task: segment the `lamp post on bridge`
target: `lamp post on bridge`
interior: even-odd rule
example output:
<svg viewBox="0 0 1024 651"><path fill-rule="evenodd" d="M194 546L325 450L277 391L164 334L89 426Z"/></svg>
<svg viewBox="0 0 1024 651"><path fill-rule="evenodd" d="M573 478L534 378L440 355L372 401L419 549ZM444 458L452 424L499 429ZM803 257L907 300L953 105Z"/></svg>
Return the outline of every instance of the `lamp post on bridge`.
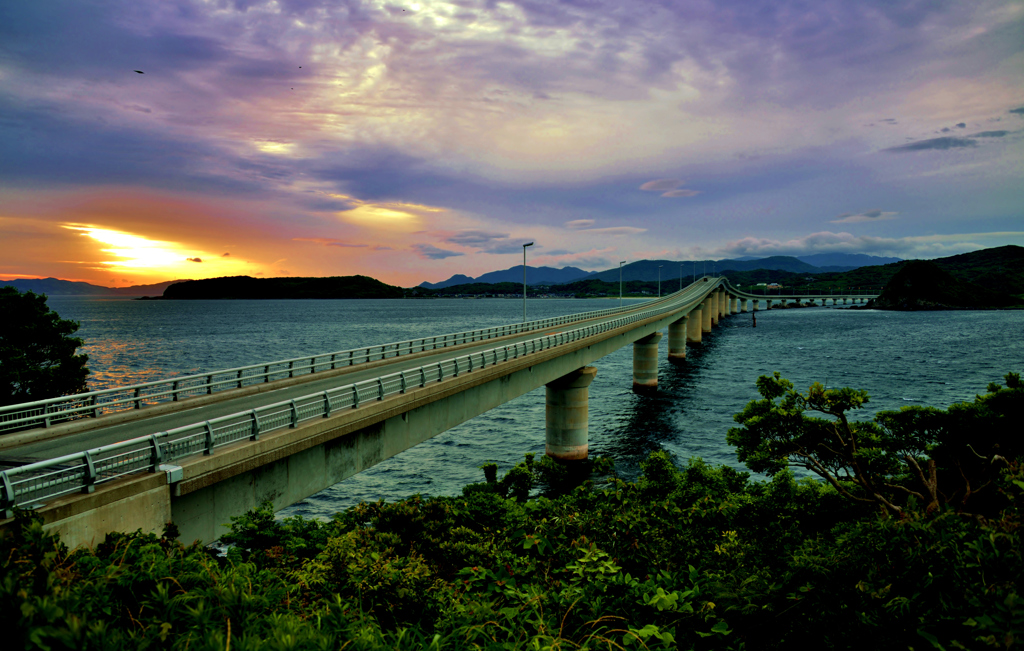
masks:
<svg viewBox="0 0 1024 651"><path fill-rule="evenodd" d="M526 299L527 295L526 282L526 248L534 245L534 242L522 244L523 248L523 323L526 323Z"/></svg>
<svg viewBox="0 0 1024 651"><path fill-rule="evenodd" d="M622 307L623 292L622 273L622 265L627 261L620 261L620 300L619 307Z"/></svg>
<svg viewBox="0 0 1024 651"><path fill-rule="evenodd" d="M661 283L661 270L664 265L659 265L658 268L658 296L660 299L661 293L660 289Z"/></svg>

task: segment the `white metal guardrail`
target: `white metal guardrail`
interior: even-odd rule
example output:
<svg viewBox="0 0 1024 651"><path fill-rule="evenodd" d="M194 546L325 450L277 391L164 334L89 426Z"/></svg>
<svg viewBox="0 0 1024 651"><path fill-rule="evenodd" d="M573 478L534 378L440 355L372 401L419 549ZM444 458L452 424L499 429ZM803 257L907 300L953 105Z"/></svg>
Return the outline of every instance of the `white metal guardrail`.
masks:
<svg viewBox="0 0 1024 651"><path fill-rule="evenodd" d="M80 491L92 492L96 485L135 473L160 471L162 464L200 453L210 455L218 448L244 439L256 440L263 434L283 428L295 428L300 422L327 417L342 409L356 409L368 402L382 400L386 397L542 351L663 314L684 309L706 293L706 288L692 285L648 309L636 311L612 320L522 342L498 347L335 388L322 392L110 445L10 469L0 472L0 517L11 517L14 508L36 508L45 500ZM619 309L599 311L606 314Z"/></svg>
<svg viewBox="0 0 1024 651"><path fill-rule="evenodd" d="M59 422L142 408L163 402L176 401L188 397L206 394L353 365L548 328L635 309L633 305L488 328L296 358L161 380L0 407L0 432L39 427L48 427Z"/></svg>

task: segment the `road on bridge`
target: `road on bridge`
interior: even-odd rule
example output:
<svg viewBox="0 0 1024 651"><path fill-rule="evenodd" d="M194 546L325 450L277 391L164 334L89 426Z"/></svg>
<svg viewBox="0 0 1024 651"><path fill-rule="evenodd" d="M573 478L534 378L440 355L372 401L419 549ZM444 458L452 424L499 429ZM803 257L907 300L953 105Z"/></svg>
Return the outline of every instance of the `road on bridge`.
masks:
<svg viewBox="0 0 1024 651"><path fill-rule="evenodd" d="M553 328L533 331L381 360L371 364L361 364L332 371L327 378L324 373L297 376L307 381L275 389L273 384L285 384L280 380L265 385L267 390L247 395L232 396L236 391L226 391L217 395L223 398L215 403L191 407L188 399L179 402L180 408L170 413L157 414L128 422L106 425L107 416L93 420L95 427L55 438L11 447L0 452L0 470L74 453L205 421L219 417L248 411L262 406L322 392L329 389L389 374L431 365L456 356L530 340L546 335L621 318L620 313L565 324ZM644 309L669 301L695 302L704 292L704 287L698 283L665 298L637 304L637 310Z"/></svg>

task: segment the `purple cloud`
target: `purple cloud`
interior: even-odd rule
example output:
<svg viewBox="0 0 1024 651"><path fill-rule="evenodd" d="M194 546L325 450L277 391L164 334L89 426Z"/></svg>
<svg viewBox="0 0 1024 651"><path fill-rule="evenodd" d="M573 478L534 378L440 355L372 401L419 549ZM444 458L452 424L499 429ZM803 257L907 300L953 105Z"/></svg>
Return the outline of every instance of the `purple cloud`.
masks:
<svg viewBox="0 0 1024 651"><path fill-rule="evenodd" d="M899 213L897 212L887 212L880 209L872 209L859 214L847 213L840 215L830 223L855 223L879 221L894 219Z"/></svg>
<svg viewBox="0 0 1024 651"><path fill-rule="evenodd" d="M969 138L943 137L939 137L888 148L882 151L893 152L905 152L931 150L944 150L976 147L977 143L973 140Z"/></svg>
<svg viewBox="0 0 1024 651"><path fill-rule="evenodd" d="M428 244L415 244L410 247L422 258L436 260L465 255L463 253L439 248Z"/></svg>

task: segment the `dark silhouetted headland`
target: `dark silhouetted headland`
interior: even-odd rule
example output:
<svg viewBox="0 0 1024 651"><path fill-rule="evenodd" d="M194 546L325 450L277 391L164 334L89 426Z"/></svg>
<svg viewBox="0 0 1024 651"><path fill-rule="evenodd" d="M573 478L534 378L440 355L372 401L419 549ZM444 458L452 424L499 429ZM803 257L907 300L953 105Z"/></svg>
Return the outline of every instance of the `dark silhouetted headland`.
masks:
<svg viewBox="0 0 1024 651"><path fill-rule="evenodd" d="M165 291L162 298L170 300L251 299L356 299L379 298L403 298L403 289L365 276L357 275L325 278L307 277L255 278L247 276L225 277L181 282L170 286Z"/></svg>

